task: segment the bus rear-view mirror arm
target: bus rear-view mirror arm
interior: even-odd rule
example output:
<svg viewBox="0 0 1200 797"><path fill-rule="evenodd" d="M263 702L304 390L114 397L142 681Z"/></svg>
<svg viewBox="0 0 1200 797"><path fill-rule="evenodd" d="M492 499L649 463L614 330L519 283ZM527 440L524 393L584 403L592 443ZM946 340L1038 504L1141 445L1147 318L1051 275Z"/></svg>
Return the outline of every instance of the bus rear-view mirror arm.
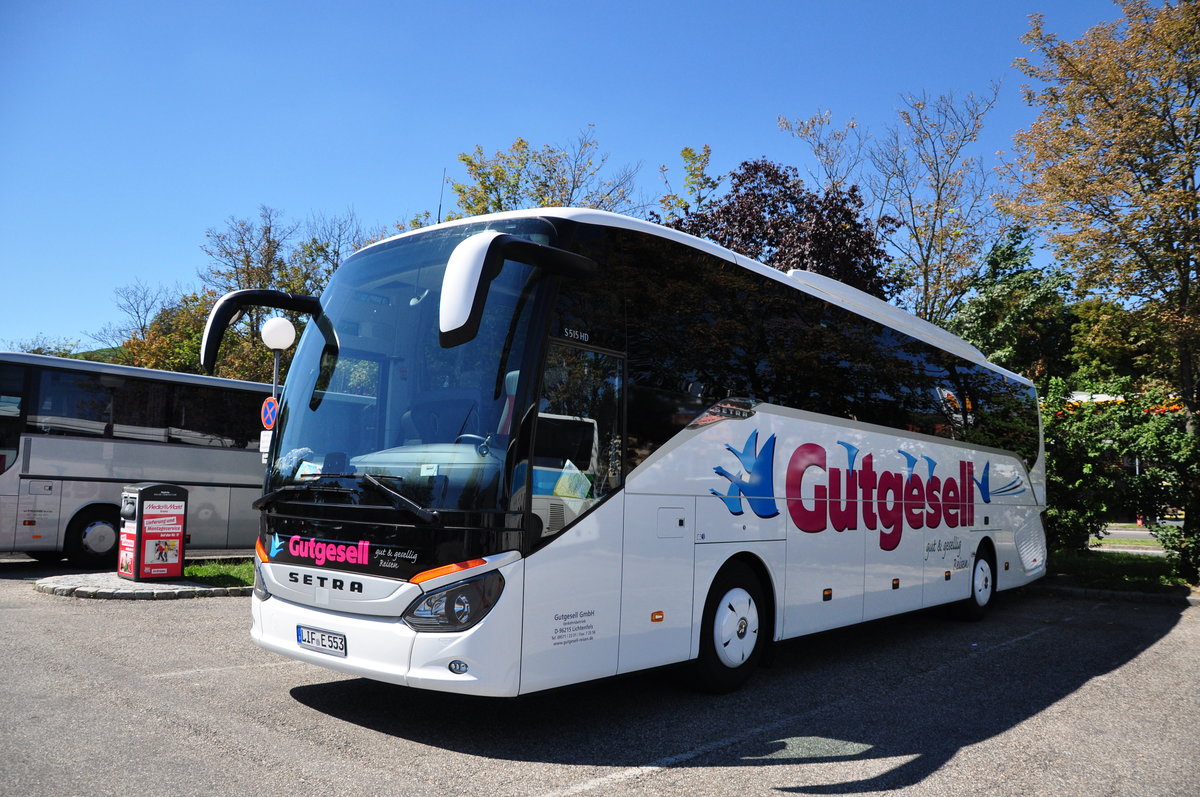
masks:
<svg viewBox="0 0 1200 797"><path fill-rule="evenodd" d="M309 314L316 319L322 312L318 298L306 295L291 294L272 289L247 289L232 292L223 296L216 302L209 315L201 342L200 361L203 371L211 375L214 371L218 350L226 330L241 317L247 307L266 307Z"/></svg>
<svg viewBox="0 0 1200 797"><path fill-rule="evenodd" d="M451 253L444 273L439 309L439 338L442 347L448 348L468 342L477 335L490 282L498 275L505 259L519 261L553 273L581 277L593 274L597 270L596 262L584 256L495 231L488 231L476 234L460 242Z"/></svg>

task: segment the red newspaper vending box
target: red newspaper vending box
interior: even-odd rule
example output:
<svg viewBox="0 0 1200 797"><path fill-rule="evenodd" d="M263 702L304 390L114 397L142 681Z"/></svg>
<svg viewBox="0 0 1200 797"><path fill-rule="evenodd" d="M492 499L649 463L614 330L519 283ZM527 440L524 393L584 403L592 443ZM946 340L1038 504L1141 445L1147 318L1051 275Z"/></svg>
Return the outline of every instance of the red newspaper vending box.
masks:
<svg viewBox="0 0 1200 797"><path fill-rule="evenodd" d="M187 490L179 486L159 483L140 483L124 486L121 513L123 522L119 542L117 575L137 581L182 578L185 542Z"/></svg>

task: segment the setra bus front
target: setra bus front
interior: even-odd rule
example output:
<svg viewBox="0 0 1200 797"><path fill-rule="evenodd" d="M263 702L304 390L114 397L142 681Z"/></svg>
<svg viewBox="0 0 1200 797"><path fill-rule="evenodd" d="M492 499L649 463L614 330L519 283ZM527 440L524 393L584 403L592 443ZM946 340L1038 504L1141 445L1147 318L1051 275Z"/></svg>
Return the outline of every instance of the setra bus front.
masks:
<svg viewBox="0 0 1200 797"><path fill-rule="evenodd" d="M360 251L339 267L322 298L301 305L315 317L305 330L288 374L270 450L256 560L252 635L255 643L280 654L360 676L417 687L483 695L516 695L520 689L520 645L524 558L544 535L543 513L532 511L536 486L550 480L577 514L598 498L606 478L595 458L595 421L551 413L542 399L546 317L555 279L589 269L591 262L549 246L555 231L545 219L518 218L481 224L456 224L401 236ZM211 357L225 319L234 313L218 305L210 318L205 357ZM259 291L241 301L297 309L296 298Z"/></svg>

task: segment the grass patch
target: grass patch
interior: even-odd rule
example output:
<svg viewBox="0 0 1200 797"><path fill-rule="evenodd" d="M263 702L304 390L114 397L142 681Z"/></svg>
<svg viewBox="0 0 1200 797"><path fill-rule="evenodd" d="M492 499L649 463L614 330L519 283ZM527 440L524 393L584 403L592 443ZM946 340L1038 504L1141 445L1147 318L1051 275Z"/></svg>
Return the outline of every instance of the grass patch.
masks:
<svg viewBox="0 0 1200 797"><path fill-rule="evenodd" d="M1049 560L1049 571L1062 580L1082 587L1102 589L1166 593L1189 592L1191 587L1182 579L1175 574L1169 558L1132 553L1087 551L1060 551L1053 554Z"/></svg>
<svg viewBox="0 0 1200 797"><path fill-rule="evenodd" d="M216 560L204 560L185 564L184 577L189 580L214 587L235 587L253 585L253 565L251 559L218 559Z"/></svg>
<svg viewBox="0 0 1200 797"><path fill-rule="evenodd" d="M1126 547L1156 549L1161 549L1161 545L1156 539L1134 539L1116 538L1109 536L1101 538L1092 537L1089 544L1094 547Z"/></svg>

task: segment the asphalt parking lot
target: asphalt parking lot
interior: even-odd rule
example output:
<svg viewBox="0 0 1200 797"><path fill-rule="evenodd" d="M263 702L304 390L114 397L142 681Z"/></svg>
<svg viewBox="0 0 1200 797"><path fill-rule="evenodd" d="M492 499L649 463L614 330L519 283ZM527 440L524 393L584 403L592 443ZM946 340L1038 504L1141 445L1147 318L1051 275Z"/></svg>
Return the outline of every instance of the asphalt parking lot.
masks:
<svg viewBox="0 0 1200 797"><path fill-rule="evenodd" d="M249 643L248 597L160 601L88 600L35 592L33 581L58 571L31 563L0 561L0 626L5 649L0 765L7 794L301 794L785 794L1194 795L1200 775L1194 732L1200 723L1200 608L1025 593L1002 594L991 616L982 623L955 623L934 610L783 643L773 662L738 693L717 697L692 693L673 668L507 700L485 700L407 690L280 659Z"/></svg>

